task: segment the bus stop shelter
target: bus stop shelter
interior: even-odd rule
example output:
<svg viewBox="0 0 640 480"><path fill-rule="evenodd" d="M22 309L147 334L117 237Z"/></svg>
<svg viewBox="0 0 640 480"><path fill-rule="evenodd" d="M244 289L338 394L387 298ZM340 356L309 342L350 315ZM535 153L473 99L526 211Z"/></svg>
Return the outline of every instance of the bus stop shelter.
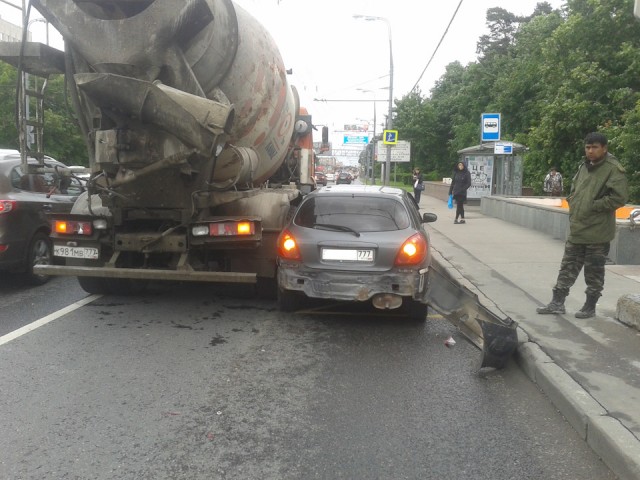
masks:
<svg viewBox="0 0 640 480"><path fill-rule="evenodd" d="M459 160L466 164L471 174L472 184L468 191L468 199L480 199L484 196L491 195L522 196L523 170L523 161L522 154L527 150L524 145L512 142L501 142L495 141L469 147L458 151Z"/></svg>

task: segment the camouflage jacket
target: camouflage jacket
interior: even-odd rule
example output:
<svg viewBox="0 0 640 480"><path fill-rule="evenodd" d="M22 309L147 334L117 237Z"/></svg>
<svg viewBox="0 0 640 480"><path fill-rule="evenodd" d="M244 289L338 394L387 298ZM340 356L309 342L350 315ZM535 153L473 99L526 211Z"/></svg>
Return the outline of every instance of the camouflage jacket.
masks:
<svg viewBox="0 0 640 480"><path fill-rule="evenodd" d="M569 204L570 220L570 230L568 241L577 244L593 244L610 242L615 237L616 229L615 211L620 207L624 206L628 199L628 185L624 168L614 156L608 153L601 162L593 165L585 159L580 165L572 181L571 190L567 200Z"/></svg>

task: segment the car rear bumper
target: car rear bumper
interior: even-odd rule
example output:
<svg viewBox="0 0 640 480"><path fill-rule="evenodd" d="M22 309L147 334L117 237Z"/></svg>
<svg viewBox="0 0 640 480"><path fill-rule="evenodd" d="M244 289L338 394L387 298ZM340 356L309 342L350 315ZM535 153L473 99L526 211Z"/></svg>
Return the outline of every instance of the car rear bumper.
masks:
<svg viewBox="0 0 640 480"><path fill-rule="evenodd" d="M323 271L311 269L304 267L290 267L286 265L281 265L278 269L278 286L285 290L303 292L307 297L348 301L367 301L379 294L393 294L426 303L426 294L428 283L428 267L419 270L376 273L362 273L342 271Z"/></svg>

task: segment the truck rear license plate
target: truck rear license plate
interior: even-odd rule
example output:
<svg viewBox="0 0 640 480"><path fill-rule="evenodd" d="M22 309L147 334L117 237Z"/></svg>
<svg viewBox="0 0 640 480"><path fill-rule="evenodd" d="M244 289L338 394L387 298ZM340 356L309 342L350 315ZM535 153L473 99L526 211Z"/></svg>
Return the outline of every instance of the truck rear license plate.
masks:
<svg viewBox="0 0 640 480"><path fill-rule="evenodd" d="M99 252L98 248L92 247L74 247L58 245L54 245L54 249L53 250L54 256L70 258L90 259L94 260L99 258Z"/></svg>

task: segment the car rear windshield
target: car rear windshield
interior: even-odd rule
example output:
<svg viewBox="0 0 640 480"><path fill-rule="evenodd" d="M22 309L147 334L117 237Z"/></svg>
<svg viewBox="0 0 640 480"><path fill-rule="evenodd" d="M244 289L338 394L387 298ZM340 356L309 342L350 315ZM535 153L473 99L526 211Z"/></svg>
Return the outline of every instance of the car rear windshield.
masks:
<svg viewBox="0 0 640 480"><path fill-rule="evenodd" d="M348 227L359 232L392 231L405 229L410 226L409 214L402 203L394 199L369 196L320 196L309 199L301 205L294 220L295 224L304 227L312 228L317 225L336 225Z"/></svg>

